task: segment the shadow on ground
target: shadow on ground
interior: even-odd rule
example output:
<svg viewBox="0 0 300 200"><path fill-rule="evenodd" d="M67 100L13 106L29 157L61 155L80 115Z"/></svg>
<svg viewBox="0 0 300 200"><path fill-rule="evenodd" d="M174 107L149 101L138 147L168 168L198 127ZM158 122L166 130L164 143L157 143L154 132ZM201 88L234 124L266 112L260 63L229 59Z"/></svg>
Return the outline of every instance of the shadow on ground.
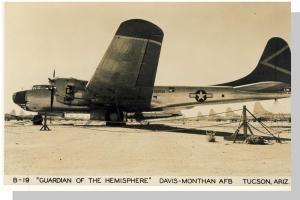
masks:
<svg viewBox="0 0 300 200"><path fill-rule="evenodd" d="M190 128L175 127L173 126L162 124L150 124L148 125L127 125L123 128L134 129L139 129L153 131L160 131L169 132L180 133L189 134L202 135L206 135L209 130L211 133L211 130L200 129ZM223 139L232 140L232 136L233 132L215 131L215 136L220 136L225 138ZM275 140L275 138L271 136L264 136L263 135L264 139L271 140ZM283 141L291 141L291 139L289 138L279 138ZM239 134L240 136L242 135L240 134ZM236 138L239 139L241 138Z"/></svg>
<svg viewBox="0 0 300 200"><path fill-rule="evenodd" d="M127 124L126 126L120 127L109 127L109 129L107 129L108 127L104 125L92 125L88 124L84 125L74 125L73 123L67 124L57 124L55 125L53 124L49 126L67 126L65 127L71 126L80 127L89 129L94 130L108 132L120 132L120 129L116 130L115 128L120 128L142 130L152 132L166 132L181 133L186 134L203 135L207 135L207 132L211 132L211 130L207 130L203 128L202 129L198 128L198 129L195 128L179 127L163 124L150 124L146 125L138 124ZM214 131L216 136L224 137L225 140L233 140L232 136L233 132L219 131ZM269 135L263 135L263 138L267 140L276 140L275 138ZM279 138L283 141L291 141L291 139L289 138ZM238 136L237 140L241 140L242 139ZM9 126L16 126L16 123L12 125ZM18 124L17 126L22 125L24 124ZM98 129L100 128L104 128L105 126L105 129ZM239 134L239 136L242 136L242 134Z"/></svg>

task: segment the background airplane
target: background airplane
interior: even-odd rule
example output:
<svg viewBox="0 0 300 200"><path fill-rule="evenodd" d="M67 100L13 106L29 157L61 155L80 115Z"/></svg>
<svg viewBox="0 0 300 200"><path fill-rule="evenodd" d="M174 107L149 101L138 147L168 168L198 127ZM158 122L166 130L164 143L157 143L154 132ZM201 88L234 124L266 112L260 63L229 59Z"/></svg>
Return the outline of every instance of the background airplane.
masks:
<svg viewBox="0 0 300 200"><path fill-rule="evenodd" d="M257 118L260 121L271 121L275 122L280 121L291 121L291 115L286 113L273 113L265 109L260 102L257 102L254 104L253 113Z"/></svg>
<svg viewBox="0 0 300 200"><path fill-rule="evenodd" d="M30 90L16 92L13 96L13 101L24 109L46 115L51 113L82 112L90 113L91 119L102 120L112 123L124 123L128 113L133 113L132 117L138 120L145 119L143 112L161 111L173 115L178 115L180 110L204 104L214 104L240 102L258 100L276 99L290 97L291 88L290 83L291 71L290 50L287 43L281 38L271 38L268 42L256 68L248 75L238 80L226 83L210 86L199 87L175 86L154 86L159 57L164 34L159 27L145 20L133 19L121 23L113 39L90 81L79 80L74 78L57 78L49 79L49 85L36 85Z"/></svg>
<svg viewBox="0 0 300 200"><path fill-rule="evenodd" d="M235 122L240 120L241 119L241 115L240 114L236 114L232 109L233 108L228 107L226 110L225 117L226 120L235 121Z"/></svg>
<svg viewBox="0 0 300 200"><path fill-rule="evenodd" d="M222 115L216 113L214 109L210 109L208 117L208 120L213 121L222 121L226 120L224 116L220 116Z"/></svg>

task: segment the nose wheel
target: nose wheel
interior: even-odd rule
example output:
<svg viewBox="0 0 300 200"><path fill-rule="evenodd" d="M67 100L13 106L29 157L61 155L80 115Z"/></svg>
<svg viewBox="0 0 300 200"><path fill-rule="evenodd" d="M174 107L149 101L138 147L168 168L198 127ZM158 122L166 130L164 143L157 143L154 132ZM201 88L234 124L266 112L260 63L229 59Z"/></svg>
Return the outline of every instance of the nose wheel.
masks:
<svg viewBox="0 0 300 200"><path fill-rule="evenodd" d="M43 124L40 130L41 131L51 131L51 130L47 125L47 116L45 113L44 117Z"/></svg>

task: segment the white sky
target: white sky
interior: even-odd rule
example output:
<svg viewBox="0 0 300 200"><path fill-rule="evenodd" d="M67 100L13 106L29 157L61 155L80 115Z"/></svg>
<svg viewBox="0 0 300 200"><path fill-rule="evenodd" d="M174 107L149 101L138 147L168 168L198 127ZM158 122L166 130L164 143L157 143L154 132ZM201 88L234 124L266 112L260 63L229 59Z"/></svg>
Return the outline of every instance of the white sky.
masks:
<svg viewBox="0 0 300 200"><path fill-rule="evenodd" d="M5 9L5 112L10 112L13 108L19 112L20 108L12 102L11 96L16 91L30 88L35 84L45 84L55 68L57 77L73 77L89 81L120 23L128 19L139 18L149 20L162 28L165 34L156 79L156 85L179 85L202 86L226 82L240 78L254 69L259 59L263 49L268 39L275 36L282 37L290 44L290 3L195 3L191 4L141 3L119 3L115 4L109 3L66 3L62 4L12 3L7 3ZM290 110L290 100L284 100L279 104L285 109Z"/></svg>

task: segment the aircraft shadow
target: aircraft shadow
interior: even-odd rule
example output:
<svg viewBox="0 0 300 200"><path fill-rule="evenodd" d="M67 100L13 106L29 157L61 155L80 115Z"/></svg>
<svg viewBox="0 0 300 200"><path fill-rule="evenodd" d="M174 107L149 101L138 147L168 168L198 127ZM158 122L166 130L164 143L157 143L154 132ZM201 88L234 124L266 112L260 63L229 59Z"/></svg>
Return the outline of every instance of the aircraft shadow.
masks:
<svg viewBox="0 0 300 200"><path fill-rule="evenodd" d="M159 124L139 125L129 125L131 124L127 125L123 128L135 129L139 129L153 131L159 131L170 132L187 134L204 135L206 135L209 130L211 133L211 130L200 129L190 128L175 127L173 126L163 124ZM230 140L231 136L232 136L233 132L217 131L213 131L215 132L215 136L220 136L225 138L223 139L227 139ZM264 135L263 137L268 140L275 140L274 137ZM291 139L289 138L279 138L283 141L291 141Z"/></svg>

